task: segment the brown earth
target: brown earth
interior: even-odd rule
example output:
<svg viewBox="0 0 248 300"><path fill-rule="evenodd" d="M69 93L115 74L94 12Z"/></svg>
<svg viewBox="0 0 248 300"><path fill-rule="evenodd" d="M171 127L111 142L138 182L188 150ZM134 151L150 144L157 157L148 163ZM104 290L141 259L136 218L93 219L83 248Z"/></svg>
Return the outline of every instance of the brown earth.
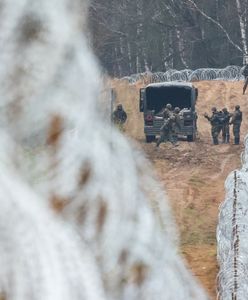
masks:
<svg viewBox="0 0 248 300"><path fill-rule="evenodd" d="M216 259L216 230L219 207L225 196L224 183L227 176L230 172L240 166L240 155L244 146L227 145L221 144L217 146L211 145L210 128L209 124L203 116L204 112L210 112L212 106L222 109L225 105L231 112L236 104L240 104L244 115L241 132L241 141L248 130L248 96L242 96L242 82L206 81L193 83L199 90L197 105L199 134L196 142L192 143L181 141L179 146L175 147L168 143L162 144L157 150L154 143L148 145L144 142L142 114L138 112L139 89L142 85L131 85L115 82L118 102L122 103L128 114L128 121L126 127L126 134L138 141L148 157L152 162L159 178L166 190L180 231L181 239L181 251L187 262L189 267L208 292L212 299L216 299L216 278L218 271L218 267Z"/></svg>

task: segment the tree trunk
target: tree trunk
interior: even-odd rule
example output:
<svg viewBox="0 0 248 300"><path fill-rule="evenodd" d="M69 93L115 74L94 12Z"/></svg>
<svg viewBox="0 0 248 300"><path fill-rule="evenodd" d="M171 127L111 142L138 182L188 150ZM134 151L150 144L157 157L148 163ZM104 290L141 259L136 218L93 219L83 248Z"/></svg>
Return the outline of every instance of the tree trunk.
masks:
<svg viewBox="0 0 248 300"><path fill-rule="evenodd" d="M240 30L241 38L241 42L243 50L243 63L245 63L247 58L248 58L247 39L246 26L247 25L246 22L245 18L243 16L241 5L241 4L240 0L236 0L236 4L239 20Z"/></svg>

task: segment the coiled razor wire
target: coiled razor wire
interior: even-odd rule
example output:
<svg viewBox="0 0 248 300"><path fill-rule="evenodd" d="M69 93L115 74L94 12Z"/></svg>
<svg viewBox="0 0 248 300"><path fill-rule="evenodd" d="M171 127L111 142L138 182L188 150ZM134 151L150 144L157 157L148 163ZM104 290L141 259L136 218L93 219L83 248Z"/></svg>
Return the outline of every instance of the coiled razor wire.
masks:
<svg viewBox="0 0 248 300"><path fill-rule="evenodd" d="M1 0L0 55L0 208L0 299L13 300L199 300L208 300L207 296L187 269L177 250L177 233L165 195L151 170L149 161L116 129L108 124L108 119L102 117L98 99L101 86L95 60L87 45L88 28L85 24L88 0L55 0L17 1Z"/></svg>
<svg viewBox="0 0 248 300"><path fill-rule="evenodd" d="M228 66L222 69L214 68L202 68L195 70L188 69L180 70L171 69L165 72L158 72L154 73L150 72L146 72L123 77L121 80L126 81L131 84L135 84L137 82L150 83L168 81L191 81L214 80L237 81L244 79L242 73L243 67L237 66L231 65L233 66Z"/></svg>
<svg viewBox="0 0 248 300"><path fill-rule="evenodd" d="M225 183L226 195L225 200L220 208L219 219L219 223L217 229L217 258L219 263L220 269L218 276L218 300L242 300L247 299L248 291L248 279L247 275L248 269L248 242L247 238L248 234L248 136L245 137L245 150L242 156L242 161L243 165L241 169L233 172L229 175Z"/></svg>

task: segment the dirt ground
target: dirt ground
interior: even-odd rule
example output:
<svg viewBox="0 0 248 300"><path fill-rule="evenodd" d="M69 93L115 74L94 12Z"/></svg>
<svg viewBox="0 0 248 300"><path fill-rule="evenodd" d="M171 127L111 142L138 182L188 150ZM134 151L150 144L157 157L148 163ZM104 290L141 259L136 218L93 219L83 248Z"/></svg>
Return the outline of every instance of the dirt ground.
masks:
<svg viewBox="0 0 248 300"><path fill-rule="evenodd" d="M208 139L201 138L200 140L194 143L183 142L176 148L169 144L162 144L158 150L154 144L147 144L143 143L143 148L152 162L157 172L159 179L163 184L167 192L181 236L181 251L188 263L189 267L207 290L214 300L216 296L216 284L215 284L218 268L216 258L216 230L219 205L224 199L225 192L224 187L225 179L229 173L240 165L240 154L243 146L226 145L212 146Z"/></svg>
<svg viewBox="0 0 248 300"><path fill-rule="evenodd" d="M153 163L159 179L162 183L166 191L178 225L181 237L181 244L180 251L185 258L189 267L208 292L212 300L216 298L216 278L218 271L218 267L216 259L216 230L219 207L225 196L224 183L227 176L232 170L241 167L240 156L244 145L232 145L232 140L230 145L221 144L217 146L211 145L210 125L203 116L204 112L210 113L211 107L216 105L219 110L226 106L231 112L238 103L244 115L241 133L241 141L248 129L248 122L246 117L248 113L248 95L242 96L242 82L205 81L193 83L199 90L199 95L197 103L198 121L198 127L199 131L197 141L192 143L181 141L179 147L174 147L169 143L163 144L157 149L154 143L148 145L144 142L142 114L138 112L139 85L116 84L118 102L122 102L128 114L128 122L126 126L126 134L138 141L148 157Z"/></svg>

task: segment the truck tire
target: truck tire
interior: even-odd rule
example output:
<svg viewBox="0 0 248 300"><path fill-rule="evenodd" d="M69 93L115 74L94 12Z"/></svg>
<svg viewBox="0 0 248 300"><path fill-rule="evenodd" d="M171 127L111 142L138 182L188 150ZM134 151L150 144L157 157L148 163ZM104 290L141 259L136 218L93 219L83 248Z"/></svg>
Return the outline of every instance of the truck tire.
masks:
<svg viewBox="0 0 248 300"><path fill-rule="evenodd" d="M155 136L147 136L146 134L146 143L150 143L154 141L155 141Z"/></svg>
<svg viewBox="0 0 248 300"><path fill-rule="evenodd" d="M193 135L188 135L187 138L188 143L189 142L193 142L195 140L195 136Z"/></svg>

